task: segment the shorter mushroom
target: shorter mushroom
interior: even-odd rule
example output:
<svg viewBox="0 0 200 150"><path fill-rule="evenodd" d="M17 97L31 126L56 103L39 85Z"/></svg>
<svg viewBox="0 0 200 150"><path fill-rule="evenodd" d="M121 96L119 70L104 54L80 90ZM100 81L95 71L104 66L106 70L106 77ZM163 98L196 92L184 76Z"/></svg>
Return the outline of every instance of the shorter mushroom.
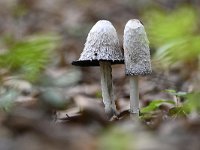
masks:
<svg viewBox="0 0 200 150"><path fill-rule="evenodd" d="M139 20L135 19L131 19L133 20L129 20L125 26L124 33L124 38L123 45L124 49L125 69L126 75L129 76L130 80L130 110L131 116L139 116L139 93L138 80L138 76L142 75L140 76L151 74L152 70L151 69L150 52L149 43L144 27Z"/></svg>
<svg viewBox="0 0 200 150"><path fill-rule="evenodd" d="M103 102L105 106L105 111L108 115L110 117L115 114L117 116L117 112L114 99L113 96L113 90L112 85L113 87L112 78L112 70L111 65L114 64L123 64L124 62L124 58L120 48L117 33L113 25L109 21L105 20L100 20L93 26L88 35L83 51L80 56L79 60L75 61L72 62L73 65L80 66L100 66L102 92Z"/></svg>

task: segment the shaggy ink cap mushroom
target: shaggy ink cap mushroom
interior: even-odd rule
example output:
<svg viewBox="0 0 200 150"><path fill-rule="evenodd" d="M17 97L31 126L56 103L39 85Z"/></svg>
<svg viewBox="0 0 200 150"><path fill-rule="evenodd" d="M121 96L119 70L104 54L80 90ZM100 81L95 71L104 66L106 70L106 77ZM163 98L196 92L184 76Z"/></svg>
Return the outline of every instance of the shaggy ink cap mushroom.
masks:
<svg viewBox="0 0 200 150"><path fill-rule="evenodd" d="M152 72L151 68L150 55L149 43L144 27L140 21L136 19L131 19L133 20L129 20L125 26L124 33L124 39L123 44L124 50L125 68L125 72L128 77L129 75L130 83L130 113L131 119L133 119L137 116L138 118L139 114L139 87L138 76L143 75L147 75L151 73Z"/></svg>
<svg viewBox="0 0 200 150"><path fill-rule="evenodd" d="M124 62L124 58L119 45L119 41L116 30L115 29L111 22L110 22L106 20L100 20L93 26L88 35L83 52L82 52L80 57L79 60L75 61L72 62L72 65L81 66L99 66L99 61L108 61L112 64L123 64Z"/></svg>
<svg viewBox="0 0 200 150"><path fill-rule="evenodd" d="M114 115L118 114L115 103L113 91L112 74L112 70L111 65L114 64L120 64L124 63L124 58L120 48L117 33L114 27L111 23L111 22L104 20L100 20L93 26L89 33L86 41L85 46L78 61L76 61L72 62L73 65L82 66L99 66L100 68L101 82L102 96L106 114L107 114L110 119L113 115Z"/></svg>
<svg viewBox="0 0 200 150"><path fill-rule="evenodd" d="M124 50L125 64L126 70L125 68L126 75L130 76L145 75L151 74L152 71L151 66L150 55L149 42L143 25L139 20L135 19L132 19L128 21L125 27L124 34L124 45L123 43Z"/></svg>

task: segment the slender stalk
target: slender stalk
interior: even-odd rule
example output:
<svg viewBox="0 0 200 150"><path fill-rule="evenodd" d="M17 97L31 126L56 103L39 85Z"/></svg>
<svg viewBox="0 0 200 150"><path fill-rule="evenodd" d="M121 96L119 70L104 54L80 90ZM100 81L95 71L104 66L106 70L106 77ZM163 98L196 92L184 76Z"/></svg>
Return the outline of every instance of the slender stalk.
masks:
<svg viewBox="0 0 200 150"><path fill-rule="evenodd" d="M113 90L112 75L112 71L111 64L110 62L100 61L99 64L100 64L101 80L101 84L102 92L103 102L105 106L105 111L109 117L113 116L115 114L116 116L117 112L115 102L113 96Z"/></svg>
<svg viewBox="0 0 200 150"><path fill-rule="evenodd" d="M137 116L138 118L139 114L139 93L138 80L138 76L130 76L130 114L131 118Z"/></svg>

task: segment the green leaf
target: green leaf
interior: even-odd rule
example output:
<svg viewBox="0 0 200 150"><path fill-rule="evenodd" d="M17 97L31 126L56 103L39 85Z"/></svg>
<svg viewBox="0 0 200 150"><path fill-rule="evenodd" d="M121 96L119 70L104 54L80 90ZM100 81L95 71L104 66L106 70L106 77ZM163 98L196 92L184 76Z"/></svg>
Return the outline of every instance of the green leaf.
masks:
<svg viewBox="0 0 200 150"><path fill-rule="evenodd" d="M181 97L185 97L190 93L179 91L180 92L175 92L177 91L170 89L166 89L168 90L163 90L168 93L169 93L174 96Z"/></svg>
<svg viewBox="0 0 200 150"><path fill-rule="evenodd" d="M151 10L145 13L144 17L145 23L145 28L147 29L147 33L152 47L156 49L155 55L154 55L153 59L161 65L166 68L172 65L177 63L182 62L192 61L199 56L200 52L200 37L197 33L198 33L198 14L193 8L189 7L182 7L171 12L163 10Z"/></svg>
<svg viewBox="0 0 200 150"><path fill-rule="evenodd" d="M196 12L195 12L193 8L187 7L182 7L173 11L169 12L169 11L162 10L158 10L152 9L154 10L149 10L144 14L144 18L146 21L147 25L146 30L147 28L147 33L149 34L151 43L154 45L152 46L158 47L172 41L172 40L177 39L188 36L198 29L197 22L198 17Z"/></svg>
<svg viewBox="0 0 200 150"><path fill-rule="evenodd" d="M176 116L177 117L186 116L187 112L186 114L187 111L183 108L185 107L174 107L170 109L168 113L170 117L171 116Z"/></svg>
<svg viewBox="0 0 200 150"><path fill-rule="evenodd" d="M200 36L196 36L192 37L184 37L178 40L177 39L173 40L170 42L161 46L162 47L158 48L154 56L154 59L161 62L165 66L169 66L176 63L176 62L191 61L200 54L200 45L199 40L200 42Z"/></svg>
<svg viewBox="0 0 200 150"><path fill-rule="evenodd" d="M176 93L176 90L171 89L167 89L163 91L171 94L172 93Z"/></svg>
<svg viewBox="0 0 200 150"><path fill-rule="evenodd" d="M140 112L143 113L149 113L159 108L162 104L166 104L166 103L175 105L173 104L175 104L174 101L170 100L155 100L151 102L148 106L141 108Z"/></svg>
<svg viewBox="0 0 200 150"><path fill-rule="evenodd" d="M190 112L195 111L196 111L200 112L200 93L196 92L198 93L191 93L187 95L187 98L183 105L183 106L185 110Z"/></svg>
<svg viewBox="0 0 200 150"><path fill-rule="evenodd" d="M29 80L32 81L36 80L39 75L44 68L50 60L51 56L53 56L53 51L52 51L57 45L59 37L55 35L36 35L38 36L33 36L23 39L25 40L12 42L12 44L9 48L8 52L4 54L0 55L0 67L9 69L12 73L20 75Z"/></svg>

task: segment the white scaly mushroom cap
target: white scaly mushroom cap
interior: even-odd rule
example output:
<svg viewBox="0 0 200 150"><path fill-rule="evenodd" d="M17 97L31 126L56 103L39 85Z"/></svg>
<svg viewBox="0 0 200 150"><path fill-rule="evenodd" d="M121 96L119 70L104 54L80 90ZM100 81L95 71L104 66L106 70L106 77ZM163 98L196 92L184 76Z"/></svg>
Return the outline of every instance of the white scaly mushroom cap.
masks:
<svg viewBox="0 0 200 150"><path fill-rule="evenodd" d="M124 59L119 45L119 41L116 30L115 29L111 22L110 22L106 20L100 20L93 26L88 35L83 52L81 54L79 61L90 60L91 62L94 60L98 61L101 60L112 61L110 62L119 61L123 61Z"/></svg>
<svg viewBox="0 0 200 150"><path fill-rule="evenodd" d="M129 20L125 26L124 33L124 40L123 45L124 49L125 69L126 75L146 75L151 73L152 72L151 68L150 55L149 43L144 27L139 20L135 19L131 19L133 20Z"/></svg>

